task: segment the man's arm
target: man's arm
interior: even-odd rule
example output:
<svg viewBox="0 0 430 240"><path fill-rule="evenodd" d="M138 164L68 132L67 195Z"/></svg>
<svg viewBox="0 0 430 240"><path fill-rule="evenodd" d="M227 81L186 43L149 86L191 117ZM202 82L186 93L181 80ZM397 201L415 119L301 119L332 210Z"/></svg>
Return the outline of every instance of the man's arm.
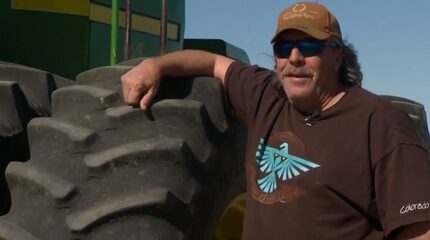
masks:
<svg viewBox="0 0 430 240"><path fill-rule="evenodd" d="M226 71L230 65L234 60L223 56L197 50L185 50L147 59L132 69L121 77L124 100L127 104L134 105L139 104L142 110L146 109L158 91L159 81L162 77L180 77L197 75L208 76L212 76L218 79L224 84Z"/></svg>
<svg viewBox="0 0 430 240"><path fill-rule="evenodd" d="M409 224L411 225L404 226L394 231L389 239L396 240L429 240L430 238L430 222L418 222L420 223Z"/></svg>

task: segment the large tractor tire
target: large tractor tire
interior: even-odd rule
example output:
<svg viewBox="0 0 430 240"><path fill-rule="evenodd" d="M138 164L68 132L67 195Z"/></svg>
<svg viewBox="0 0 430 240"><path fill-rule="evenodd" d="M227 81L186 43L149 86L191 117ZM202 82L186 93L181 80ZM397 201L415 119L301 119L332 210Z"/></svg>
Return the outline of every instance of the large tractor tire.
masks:
<svg viewBox="0 0 430 240"><path fill-rule="evenodd" d="M400 97L394 96L390 96L386 95L382 97L384 97L391 101L395 106L406 112L411 119L415 126L416 131L422 142L422 143L430 154L430 139L427 119L426 116L426 112L424 106L421 104L412 100Z"/></svg>
<svg viewBox="0 0 430 240"><path fill-rule="evenodd" d="M51 94L55 89L70 85L74 82L47 72L16 64L4 62L0 62L0 159L0 215L6 213L10 206L10 199L4 176L4 172L5 168L10 161L26 161L29 157L29 151L26 127L28 123L32 118L42 116L50 116L50 99Z"/></svg>
<svg viewBox="0 0 430 240"><path fill-rule="evenodd" d="M125 69L122 65L91 70L78 76L78 82L94 85L77 85L56 90L52 96L52 117L34 118L28 125L31 159L26 162L11 162L6 170L6 177L11 190L12 204L11 211L0 219L0 239L135 239L167 239L196 239L201 240L210 239L225 209L234 198L245 191L244 165L245 131L227 120L223 107L223 100L219 83L211 78L196 78L162 81L158 98L148 112L122 104L118 85L119 77Z"/></svg>

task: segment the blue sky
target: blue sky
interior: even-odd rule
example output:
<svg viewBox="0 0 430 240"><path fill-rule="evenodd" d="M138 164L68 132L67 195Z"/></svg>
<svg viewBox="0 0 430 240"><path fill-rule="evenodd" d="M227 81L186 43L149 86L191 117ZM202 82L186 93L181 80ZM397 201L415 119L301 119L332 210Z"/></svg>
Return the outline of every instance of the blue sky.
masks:
<svg viewBox="0 0 430 240"><path fill-rule="evenodd" d="M405 97L424 104L427 114L427 118L430 119L430 59L430 1L425 0L405 1L398 0L384 1L363 0L359 1L345 0L320 0L337 18L341 26L343 37L353 44L357 50L364 75L363 87L375 93ZM186 15L185 38L213 38L222 39L245 50L250 58L251 63L269 68L273 67L270 40L275 31L278 13L297 1L261 0L186 0Z"/></svg>

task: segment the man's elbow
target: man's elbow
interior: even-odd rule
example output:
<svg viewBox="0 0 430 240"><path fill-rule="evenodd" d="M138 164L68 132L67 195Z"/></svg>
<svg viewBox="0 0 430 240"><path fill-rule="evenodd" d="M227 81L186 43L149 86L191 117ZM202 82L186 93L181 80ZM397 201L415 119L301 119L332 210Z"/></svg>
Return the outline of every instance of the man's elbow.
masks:
<svg viewBox="0 0 430 240"><path fill-rule="evenodd" d="M401 227L397 229L391 234L390 235L389 239L392 240L430 240L430 221L425 221L427 222L421 222L415 223Z"/></svg>

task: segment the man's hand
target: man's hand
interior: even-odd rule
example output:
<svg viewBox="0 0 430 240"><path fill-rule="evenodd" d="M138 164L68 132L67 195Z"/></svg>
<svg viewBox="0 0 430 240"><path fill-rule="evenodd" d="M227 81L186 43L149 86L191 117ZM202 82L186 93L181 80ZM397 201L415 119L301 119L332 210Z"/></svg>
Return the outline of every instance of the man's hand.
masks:
<svg viewBox="0 0 430 240"><path fill-rule="evenodd" d="M229 58L211 53L198 50L184 50L170 53L157 57L149 58L144 61L121 77L124 99L125 103L131 105L135 105L139 104L142 110L146 110L148 106L158 91L159 83L161 77L166 77L203 76L211 76L217 78L223 85L226 72L229 66L234 60Z"/></svg>
<svg viewBox="0 0 430 240"><path fill-rule="evenodd" d="M145 111L150 103L157 93L159 85L161 75L159 66L150 59L146 59L136 67L132 69L121 77L121 81L122 85L123 95L125 103L132 105L139 105L141 109Z"/></svg>

